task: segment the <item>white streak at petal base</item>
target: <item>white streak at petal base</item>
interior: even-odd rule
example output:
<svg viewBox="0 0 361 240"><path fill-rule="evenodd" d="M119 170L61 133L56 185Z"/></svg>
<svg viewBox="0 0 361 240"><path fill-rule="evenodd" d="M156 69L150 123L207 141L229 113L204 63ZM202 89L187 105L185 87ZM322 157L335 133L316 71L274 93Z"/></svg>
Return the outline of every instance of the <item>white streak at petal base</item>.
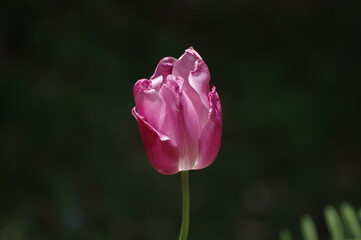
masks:
<svg viewBox="0 0 361 240"><path fill-rule="evenodd" d="M190 167L188 163L187 166L183 166L186 164L182 164L182 166L179 166L179 171L186 171L193 170L197 170L197 168L195 168L196 165L199 159L199 157L197 157L195 161L191 161L195 163L191 164L193 165L191 166ZM180 158L179 163L183 163L188 162L190 161L187 159L181 159Z"/></svg>

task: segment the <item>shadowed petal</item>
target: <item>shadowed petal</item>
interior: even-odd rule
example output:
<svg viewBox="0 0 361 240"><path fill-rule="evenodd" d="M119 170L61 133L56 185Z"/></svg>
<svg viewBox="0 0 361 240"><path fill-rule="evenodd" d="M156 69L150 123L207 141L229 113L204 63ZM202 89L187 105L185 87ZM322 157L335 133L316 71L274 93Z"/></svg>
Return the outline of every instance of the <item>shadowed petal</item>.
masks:
<svg viewBox="0 0 361 240"><path fill-rule="evenodd" d="M210 165L215 159L219 151L221 141L222 129L222 117L220 100L214 86L211 93L210 91L209 95L209 101L210 107L209 114L209 118L202 131L200 138L200 156L199 161L195 164L194 169L201 169L206 167Z"/></svg>
<svg viewBox="0 0 361 240"><path fill-rule="evenodd" d="M162 174L168 175L177 173L179 170L178 166L179 156L177 148L171 144L169 137L165 135L160 133L155 129L146 121L145 121L144 117L137 113L135 106L132 110L132 114L137 120L142 140L145 147L146 154L150 163L156 170Z"/></svg>

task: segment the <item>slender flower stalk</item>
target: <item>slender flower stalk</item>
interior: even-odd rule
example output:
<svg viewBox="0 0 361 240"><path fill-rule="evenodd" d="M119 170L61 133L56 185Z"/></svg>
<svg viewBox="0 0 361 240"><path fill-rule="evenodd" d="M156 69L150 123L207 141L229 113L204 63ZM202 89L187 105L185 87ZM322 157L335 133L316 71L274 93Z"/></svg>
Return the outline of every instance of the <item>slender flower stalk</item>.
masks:
<svg viewBox="0 0 361 240"><path fill-rule="evenodd" d="M179 238L179 240L186 240L188 235L189 227L189 211L190 207L189 194L189 171L183 171L181 172L182 184L182 220L180 233Z"/></svg>

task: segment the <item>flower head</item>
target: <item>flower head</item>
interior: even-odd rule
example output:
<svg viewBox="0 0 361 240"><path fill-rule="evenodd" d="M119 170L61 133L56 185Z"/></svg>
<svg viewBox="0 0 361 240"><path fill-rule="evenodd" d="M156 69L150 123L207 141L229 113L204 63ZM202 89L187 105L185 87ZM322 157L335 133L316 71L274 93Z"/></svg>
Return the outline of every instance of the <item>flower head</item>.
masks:
<svg viewBox="0 0 361 240"><path fill-rule="evenodd" d="M190 46L178 60L171 57L165 57L159 63L151 79L141 79L136 82L134 88L134 98L136 106L131 110L138 123L140 132L147 156L152 166L159 172L163 174L174 174L180 171L205 168L214 161L219 151L222 129L222 117L220 100L215 87L210 91L209 83L210 79L209 69L198 53Z"/></svg>

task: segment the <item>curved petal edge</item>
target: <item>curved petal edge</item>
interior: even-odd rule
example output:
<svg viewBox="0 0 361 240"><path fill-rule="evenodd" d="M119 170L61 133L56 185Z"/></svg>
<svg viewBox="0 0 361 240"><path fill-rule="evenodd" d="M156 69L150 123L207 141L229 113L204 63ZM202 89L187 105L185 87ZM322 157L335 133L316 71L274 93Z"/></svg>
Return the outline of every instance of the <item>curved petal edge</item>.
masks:
<svg viewBox="0 0 361 240"><path fill-rule="evenodd" d="M200 157L193 169L200 169L208 167L214 161L218 154L220 147L221 143L222 129L222 121L221 106L219 97L216 91L215 87L213 87L212 92L209 93L209 100L210 108L209 113L208 120L204 127L203 126L202 132L200 138Z"/></svg>
<svg viewBox="0 0 361 240"><path fill-rule="evenodd" d="M138 114L135 106L132 110L132 114L137 120L140 132L141 138L145 147L146 154L152 166L160 173L166 175L170 175L179 172L178 163L179 154L177 148L171 144L170 138L164 134L160 133L149 124L142 116Z"/></svg>

